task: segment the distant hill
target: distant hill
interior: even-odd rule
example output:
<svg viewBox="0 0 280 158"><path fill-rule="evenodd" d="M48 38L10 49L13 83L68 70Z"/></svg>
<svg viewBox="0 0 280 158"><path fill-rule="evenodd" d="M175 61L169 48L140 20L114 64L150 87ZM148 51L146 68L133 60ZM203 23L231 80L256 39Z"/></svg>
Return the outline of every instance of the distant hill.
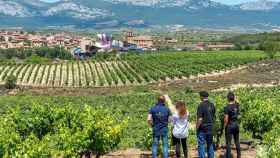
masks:
<svg viewBox="0 0 280 158"><path fill-rule="evenodd" d="M280 14L280 3L263 0L243 4L234 6L230 6L208 0L136 0L63 0L56 3L45 3L38 0L0 0L0 27L18 26L25 27L69 26L80 28L100 28L123 27L144 27L156 25L162 26L179 24L191 27L218 28L245 27L271 29L274 28L279 28L280 22L279 16Z"/></svg>

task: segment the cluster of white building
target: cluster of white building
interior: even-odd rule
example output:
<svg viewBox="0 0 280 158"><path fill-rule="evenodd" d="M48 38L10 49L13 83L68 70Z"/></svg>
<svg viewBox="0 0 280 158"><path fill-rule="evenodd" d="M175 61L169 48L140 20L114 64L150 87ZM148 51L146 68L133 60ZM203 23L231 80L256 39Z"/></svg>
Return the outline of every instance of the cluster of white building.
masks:
<svg viewBox="0 0 280 158"><path fill-rule="evenodd" d="M91 47L95 47L99 49L99 51L106 51L114 49L122 50L137 49L145 50L153 48L153 40L151 36L136 36L131 32L126 32L122 40L113 40L112 35L104 34L99 34L94 38L74 35L67 33L50 34L30 33L23 31L16 31L2 30L0 33L0 49L19 48L25 48L44 47L42 46L51 47L57 47L55 46L63 47L68 50L71 51L79 47L83 52L87 52Z"/></svg>
<svg viewBox="0 0 280 158"><path fill-rule="evenodd" d="M78 36L64 33L54 34L48 34L30 33L22 31L7 31L4 30L0 31L0 49L19 48L25 48L44 47L42 46L51 47L63 47L68 50L70 50L76 47L79 47L86 51L86 45L92 45L94 40L94 39L87 37Z"/></svg>
<svg viewBox="0 0 280 158"><path fill-rule="evenodd" d="M79 36L69 33L46 34L34 33L30 33L23 31L14 31L2 30L0 33L0 49L17 48L25 48L44 47L42 46L51 47L62 47L69 51L75 56L79 57L83 57L91 55L98 52L110 52L114 50L121 51L138 50L136 51L155 50L155 40L152 36L144 35L135 35L132 31L128 31L124 32L123 37L119 40L114 40L112 35L106 34L98 34L94 37ZM230 43L208 43L208 44L199 42L201 43L196 43L184 44L184 46L175 48L173 49L180 50L217 50L230 49L234 48L234 45ZM166 43L177 45L178 40L171 38L167 38L165 39L157 39L161 42L163 41Z"/></svg>

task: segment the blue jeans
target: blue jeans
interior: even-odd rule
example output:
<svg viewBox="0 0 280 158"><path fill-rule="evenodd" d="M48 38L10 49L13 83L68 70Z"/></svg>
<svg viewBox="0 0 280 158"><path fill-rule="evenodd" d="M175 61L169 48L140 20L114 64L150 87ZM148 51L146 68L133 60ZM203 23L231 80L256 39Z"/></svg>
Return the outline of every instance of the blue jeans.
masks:
<svg viewBox="0 0 280 158"><path fill-rule="evenodd" d="M162 143L163 153L162 158L168 158L168 147L169 149L168 140L168 134L161 136L155 136L153 137L152 152L152 158L157 158L158 150L158 149L160 138L162 138Z"/></svg>
<svg viewBox="0 0 280 158"><path fill-rule="evenodd" d="M199 158L205 158L205 142L207 145L207 152L208 158L214 158L214 153L213 140L213 136L211 132L206 133L202 131L198 131L197 133L198 149Z"/></svg>

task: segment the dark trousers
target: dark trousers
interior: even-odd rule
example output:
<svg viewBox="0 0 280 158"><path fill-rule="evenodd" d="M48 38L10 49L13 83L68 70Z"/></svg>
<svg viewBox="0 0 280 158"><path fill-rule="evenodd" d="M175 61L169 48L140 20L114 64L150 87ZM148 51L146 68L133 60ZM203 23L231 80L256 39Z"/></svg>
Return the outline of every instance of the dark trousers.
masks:
<svg viewBox="0 0 280 158"><path fill-rule="evenodd" d="M237 158L240 158L241 156L241 152L239 138L239 127L238 123L230 123L226 128L225 132L226 142L226 158L230 158L232 157L231 152L231 146L232 138L233 136L234 140L237 152Z"/></svg>
<svg viewBox="0 0 280 158"><path fill-rule="evenodd" d="M172 135L173 145L175 145L176 154L176 158L180 158L181 156L181 145L183 149L184 158L188 158L188 151L187 142L187 138L183 138L179 139L181 138L177 138L173 136Z"/></svg>

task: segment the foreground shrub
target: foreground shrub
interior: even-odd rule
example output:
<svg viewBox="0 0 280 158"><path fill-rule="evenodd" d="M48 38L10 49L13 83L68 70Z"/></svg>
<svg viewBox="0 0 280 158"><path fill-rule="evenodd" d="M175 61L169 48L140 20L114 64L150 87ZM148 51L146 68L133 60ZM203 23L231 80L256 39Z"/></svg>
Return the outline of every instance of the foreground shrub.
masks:
<svg viewBox="0 0 280 158"><path fill-rule="evenodd" d="M117 147L121 139L122 132L127 121L117 121L120 119L115 119L113 114L111 116L108 110L94 109L88 106L76 107L70 105L61 107L53 105L41 105L35 104L27 107L18 107L12 108L0 118L0 157L8 158L10 157L17 158L21 157L36 158L45 158L56 157L75 158L80 157L81 153L88 151L93 152L97 157L102 154Z"/></svg>
<svg viewBox="0 0 280 158"><path fill-rule="evenodd" d="M244 112L244 114L242 120L244 129L248 131L253 133L253 137L262 139L264 134L269 131L272 130L273 126L279 118L275 116L279 115L279 112L276 105L271 101L267 99L268 100L265 100L257 99L250 102L249 103L246 107L246 108L250 108Z"/></svg>
<svg viewBox="0 0 280 158"><path fill-rule="evenodd" d="M279 135L280 131L280 127L278 124L273 130L265 134L263 144L258 147L257 152L257 158L276 158L280 157L280 137Z"/></svg>
<svg viewBox="0 0 280 158"><path fill-rule="evenodd" d="M267 147L266 150L267 148L266 152L267 150L268 156L269 158L280 157L280 134L279 136L280 130L280 124L279 124L273 128L273 130L268 133L266 133L264 138L264 142Z"/></svg>
<svg viewBox="0 0 280 158"><path fill-rule="evenodd" d="M13 75L11 75L7 77L6 80L5 84L5 88L9 89L13 89L17 87L16 86L17 78Z"/></svg>

